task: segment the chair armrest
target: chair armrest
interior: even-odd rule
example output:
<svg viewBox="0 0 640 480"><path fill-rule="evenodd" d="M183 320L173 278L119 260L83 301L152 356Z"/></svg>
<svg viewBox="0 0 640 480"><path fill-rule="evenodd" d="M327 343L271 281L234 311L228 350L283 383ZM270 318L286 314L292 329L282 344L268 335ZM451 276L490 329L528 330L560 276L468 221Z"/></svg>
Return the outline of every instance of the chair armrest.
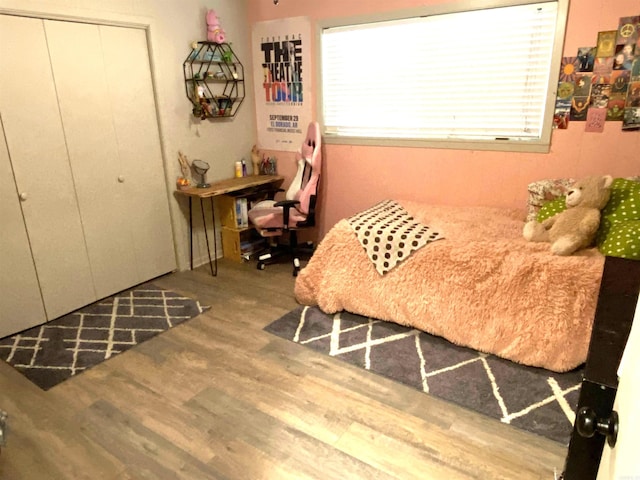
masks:
<svg viewBox="0 0 640 480"><path fill-rule="evenodd" d="M289 213L291 208L300 203L298 200L283 200L275 203L274 206L283 208L283 229L288 231L289 225Z"/></svg>
<svg viewBox="0 0 640 480"><path fill-rule="evenodd" d="M281 200L283 201L279 201L274 204L275 207L282 207L286 209L290 209L293 206L300 203L298 200Z"/></svg>

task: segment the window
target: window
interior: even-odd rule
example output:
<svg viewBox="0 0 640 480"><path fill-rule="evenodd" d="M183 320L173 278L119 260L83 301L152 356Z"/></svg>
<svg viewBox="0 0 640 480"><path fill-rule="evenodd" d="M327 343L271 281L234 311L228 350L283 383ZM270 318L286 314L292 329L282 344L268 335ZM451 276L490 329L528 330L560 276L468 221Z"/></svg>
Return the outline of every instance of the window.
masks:
<svg viewBox="0 0 640 480"><path fill-rule="evenodd" d="M398 13L395 17L365 21L349 19L322 25L320 32L320 63L321 105L326 142L428 146L448 148L548 151L568 0L549 1L532 4L506 6L502 5L487 9L449 13L428 11Z"/></svg>

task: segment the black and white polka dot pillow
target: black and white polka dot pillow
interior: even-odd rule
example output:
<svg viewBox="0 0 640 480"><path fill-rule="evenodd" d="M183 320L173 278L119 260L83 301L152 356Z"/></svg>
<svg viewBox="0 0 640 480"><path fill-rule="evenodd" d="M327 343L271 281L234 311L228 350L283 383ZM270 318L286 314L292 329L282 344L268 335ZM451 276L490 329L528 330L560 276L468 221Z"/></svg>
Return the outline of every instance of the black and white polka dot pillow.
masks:
<svg viewBox="0 0 640 480"><path fill-rule="evenodd" d="M431 230L428 226L415 221L402 206L392 200L385 200L347 219L355 234L379 273L383 275L407 258L415 251L424 246L430 242L444 238L440 233Z"/></svg>

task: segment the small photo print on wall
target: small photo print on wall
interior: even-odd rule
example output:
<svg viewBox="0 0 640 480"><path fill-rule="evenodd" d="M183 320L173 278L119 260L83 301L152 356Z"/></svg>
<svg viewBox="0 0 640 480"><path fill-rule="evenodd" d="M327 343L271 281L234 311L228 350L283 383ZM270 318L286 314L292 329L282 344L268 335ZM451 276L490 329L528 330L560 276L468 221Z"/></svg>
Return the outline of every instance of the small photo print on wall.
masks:
<svg viewBox="0 0 640 480"><path fill-rule="evenodd" d="M597 39L597 46L596 57L612 57L615 53L617 30L610 31L604 31L598 32Z"/></svg>
<svg viewBox="0 0 640 480"><path fill-rule="evenodd" d="M612 88L611 93L614 94L622 94L626 95L628 87L629 82L632 74L628 71L620 70L618 71L612 72L610 79L611 84Z"/></svg>
<svg viewBox="0 0 640 480"><path fill-rule="evenodd" d="M596 47L582 47L578 49L577 57L578 65L578 71L583 72L592 72L594 68L595 57Z"/></svg>
<svg viewBox="0 0 640 480"><path fill-rule="evenodd" d="M609 100L607 107L607 112L606 121L623 121L625 100L626 94L612 94Z"/></svg>
<svg viewBox="0 0 640 480"><path fill-rule="evenodd" d="M619 22L616 39L616 45L635 44L638 42L639 38L638 31L640 24L640 16L631 16L629 17L620 17Z"/></svg>
<svg viewBox="0 0 640 480"><path fill-rule="evenodd" d="M599 75L605 75L610 74L613 70L613 57L597 57L594 61L593 73Z"/></svg>
<svg viewBox="0 0 640 480"><path fill-rule="evenodd" d="M630 82L628 89L627 96L625 107L630 107L635 108L640 107L640 81Z"/></svg>
<svg viewBox="0 0 640 480"><path fill-rule="evenodd" d="M606 109L611 95L611 85L605 83L603 84L597 84L593 85L591 95L591 108L600 109Z"/></svg>
<svg viewBox="0 0 640 480"><path fill-rule="evenodd" d="M563 57L561 64L560 77L560 81L565 82L574 82L576 78L576 73L578 70L578 62L577 57Z"/></svg>
<svg viewBox="0 0 640 480"><path fill-rule="evenodd" d="M567 129L569 124L571 108L571 98L563 99L557 98L554 112L553 125L554 128L563 129Z"/></svg>
<svg viewBox="0 0 640 480"><path fill-rule="evenodd" d="M629 76L631 81L640 81L640 51L639 53L634 60Z"/></svg>
<svg viewBox="0 0 640 480"><path fill-rule="evenodd" d="M616 51L614 57L613 70L631 70L632 65L634 58L635 45L629 44L616 46Z"/></svg>
<svg viewBox="0 0 640 480"><path fill-rule="evenodd" d="M576 96L586 96L588 97L591 93L593 74L589 73L580 73L576 75L576 78L574 94Z"/></svg>
<svg viewBox="0 0 640 480"><path fill-rule="evenodd" d="M629 85L626 100L622 128L625 130L633 130L640 129L640 81L629 83Z"/></svg>
<svg viewBox="0 0 640 480"><path fill-rule="evenodd" d="M589 108L587 115L585 129L586 132L597 132L595 133L603 132L606 119L606 109L594 108Z"/></svg>
<svg viewBox="0 0 640 480"><path fill-rule="evenodd" d="M574 96L571 102L571 106L570 119L573 121L585 121L587 117L587 113L589 105L590 98L587 96Z"/></svg>
<svg viewBox="0 0 640 480"><path fill-rule="evenodd" d="M640 108L625 108L624 112L624 116L622 128L624 130L636 130L640 129Z"/></svg>

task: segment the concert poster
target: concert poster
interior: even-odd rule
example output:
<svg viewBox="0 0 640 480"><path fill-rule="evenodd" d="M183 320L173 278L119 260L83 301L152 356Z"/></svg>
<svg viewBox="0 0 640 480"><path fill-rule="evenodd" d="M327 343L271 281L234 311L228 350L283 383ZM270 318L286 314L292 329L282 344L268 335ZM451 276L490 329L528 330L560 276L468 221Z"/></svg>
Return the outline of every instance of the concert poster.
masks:
<svg viewBox="0 0 640 480"><path fill-rule="evenodd" d="M308 124L312 121L310 48L311 34L311 24L308 17L295 17L256 23L252 32L252 49L258 141L259 149L287 151L298 151L304 139Z"/></svg>

